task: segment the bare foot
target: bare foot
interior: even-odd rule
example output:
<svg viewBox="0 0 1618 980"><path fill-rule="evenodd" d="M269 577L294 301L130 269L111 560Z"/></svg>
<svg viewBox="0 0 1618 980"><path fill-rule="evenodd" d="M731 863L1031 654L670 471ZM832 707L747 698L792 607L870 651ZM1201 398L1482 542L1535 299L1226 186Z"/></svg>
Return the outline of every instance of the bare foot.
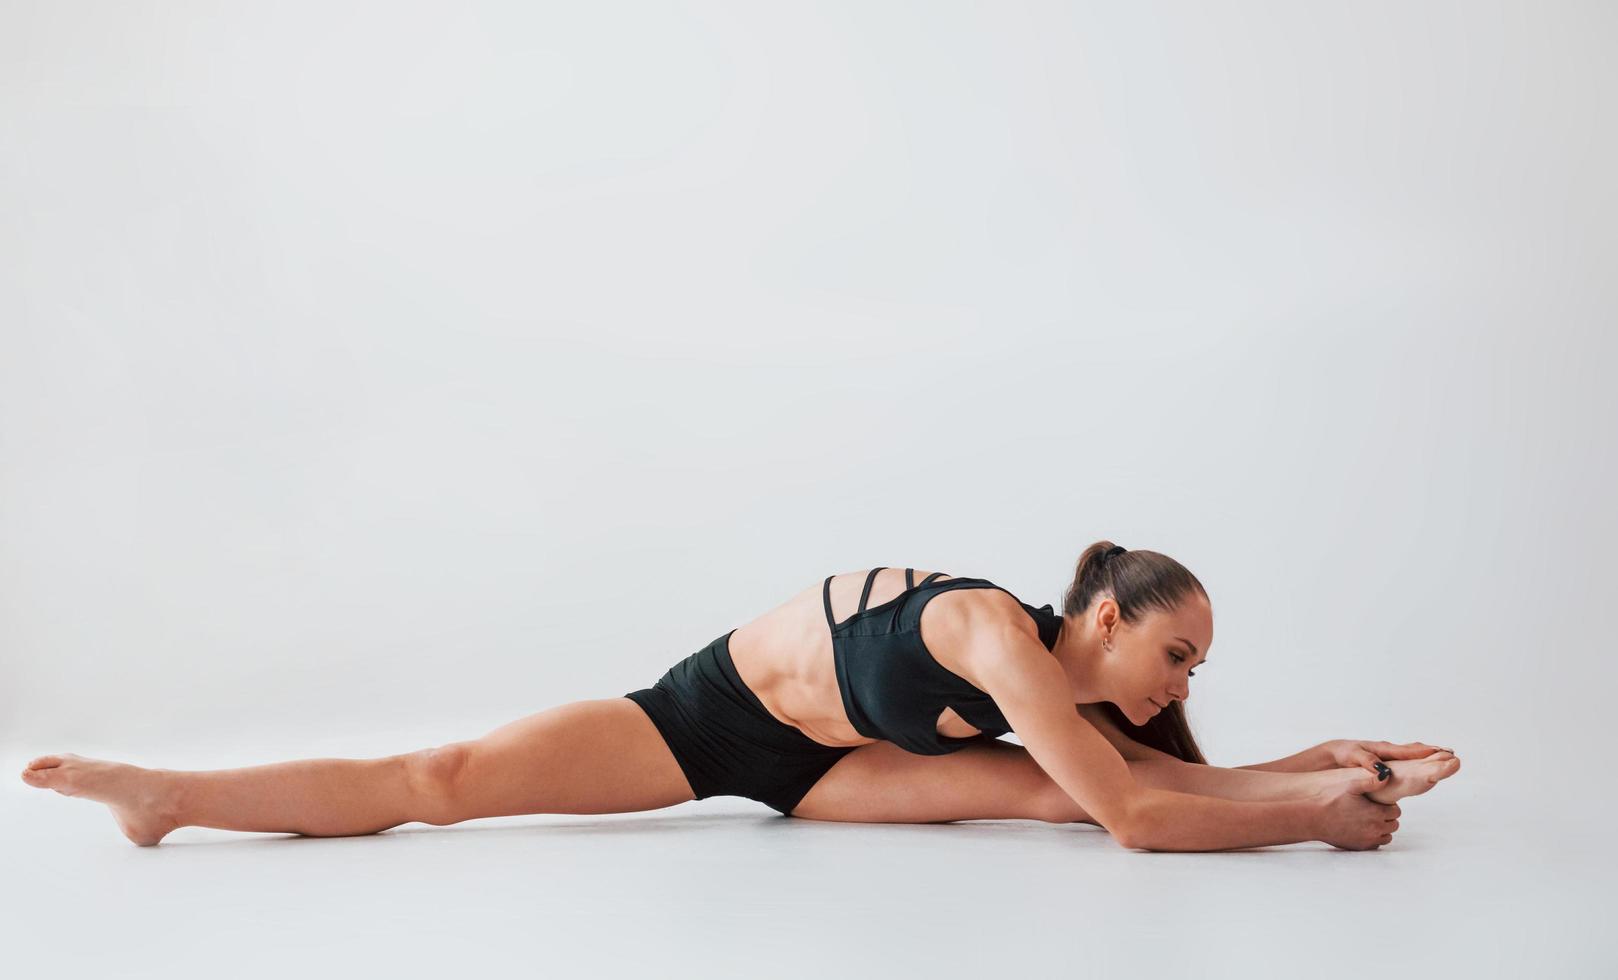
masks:
<svg viewBox="0 0 1618 980"><path fill-rule="evenodd" d="M1376 802L1387 804L1406 797L1425 793L1440 781L1459 771L1461 761L1449 751L1441 750L1419 759L1407 760L1384 760L1384 764L1392 770L1391 776L1375 790L1364 795Z"/></svg>
<svg viewBox="0 0 1618 980"><path fill-rule="evenodd" d="M37 757L21 774L23 781L34 787L54 790L63 795L86 798L107 804L123 833L137 845L152 846L180 825L174 814L171 796L158 771L126 764L86 758L70 753Z"/></svg>

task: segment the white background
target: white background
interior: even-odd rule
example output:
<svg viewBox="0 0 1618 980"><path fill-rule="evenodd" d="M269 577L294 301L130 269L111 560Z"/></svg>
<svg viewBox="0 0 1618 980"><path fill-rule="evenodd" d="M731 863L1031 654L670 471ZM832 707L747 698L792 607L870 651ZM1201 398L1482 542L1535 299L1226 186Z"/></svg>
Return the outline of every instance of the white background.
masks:
<svg viewBox="0 0 1618 980"><path fill-rule="evenodd" d="M990 578L1033 604L1058 603L1082 547L1101 537L1174 555L1201 578L1213 598L1216 637L1187 708L1210 762L1234 766L1282 756L1328 738L1417 739L1456 747L1464 772L1409 806L1394 846L1330 866L1369 868L1410 839L1426 841L1429 880L1454 884L1413 916L1488 894L1524 896L1521 878L1452 879L1462 828L1497 834L1476 852L1547 868L1520 848L1596 839L1610 803L1615 434L1613 323L1618 312L1614 9L1604 4L692 4L0 3L0 762L63 750L165 768L218 768L313 755L375 756L473 736L548 706L647 687L674 661L834 571L906 565ZM1552 906L1488 906L1481 924L1527 929L1512 946L1472 948L1472 970L1611 964L1611 939L1589 935L1596 895L1558 878ZM104 810L30 789L12 776L0 800L21 821L83 820L58 845L130 861ZM1297 952L1340 949L1344 969L1389 969L1354 937L1399 928L1372 906L1390 893L1371 876L1363 903ZM1123 934L1146 943L1222 893L1167 910L1197 886L1169 875ZM979 965L1081 968L1102 936L1076 935ZM705 800L657 816L665 828L686 812L775 816L757 804ZM971 895L947 848L917 849L916 864ZM828 827L804 860L824 861L868 828ZM1174 948L1179 971L1219 962L1219 942ZM1123 882L1161 861L1102 847ZM1334 871L1299 868L1275 880L1331 890ZM1046 846L1082 881L1085 856L1052 836ZM1216 874L1282 860L1258 851ZM51 905L8 884L21 909ZM1581 854L1565 873L1611 865Z"/></svg>

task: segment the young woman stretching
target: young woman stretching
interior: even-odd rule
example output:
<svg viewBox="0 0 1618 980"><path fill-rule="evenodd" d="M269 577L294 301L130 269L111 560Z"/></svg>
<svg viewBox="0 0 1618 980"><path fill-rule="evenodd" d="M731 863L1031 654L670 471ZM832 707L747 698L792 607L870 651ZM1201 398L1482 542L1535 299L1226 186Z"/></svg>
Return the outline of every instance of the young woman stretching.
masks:
<svg viewBox="0 0 1618 980"><path fill-rule="evenodd" d="M21 776L32 786L104 802L132 842L150 846L183 825L317 836L369 835L413 820L443 826L481 817L645 811L718 795L746 796L789 816L829 821L920 822L1016 818L1096 824L1129 849L1208 851L1318 840L1344 849L1376 849L1398 829L1399 798L1424 792L1460 768L1454 752L1424 744L1333 740L1276 761L1230 769L1207 765L1187 726L1182 704L1212 641L1211 604L1200 582L1181 564L1159 552L1127 550L1102 540L1083 551L1060 613L1028 605L986 579L886 568L831 576L677 663L654 685L620 697L572 702L514 721L478 739L375 759L313 759L213 771L148 769L65 754L36 757ZM1023 746L995 738L1014 730Z"/></svg>

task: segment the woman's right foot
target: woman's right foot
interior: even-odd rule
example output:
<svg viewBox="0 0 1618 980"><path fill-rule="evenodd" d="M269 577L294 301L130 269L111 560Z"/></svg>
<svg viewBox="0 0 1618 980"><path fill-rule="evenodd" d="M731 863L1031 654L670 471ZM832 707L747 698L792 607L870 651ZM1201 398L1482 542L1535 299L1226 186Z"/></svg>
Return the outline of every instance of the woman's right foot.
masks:
<svg viewBox="0 0 1618 980"><path fill-rule="evenodd" d="M1406 797L1425 793L1440 781L1459 771L1461 761L1449 751L1438 751L1423 758L1410 760L1387 760L1383 763L1392 770L1391 776L1376 789L1364 794L1374 802L1389 804Z"/></svg>
<svg viewBox="0 0 1618 980"><path fill-rule="evenodd" d="M36 757L22 773L23 781L34 787L54 790L64 795L88 798L108 805L121 830L132 842L142 846L154 845L180 825L172 807L172 794L163 778L163 772L126 764L86 758L70 753Z"/></svg>

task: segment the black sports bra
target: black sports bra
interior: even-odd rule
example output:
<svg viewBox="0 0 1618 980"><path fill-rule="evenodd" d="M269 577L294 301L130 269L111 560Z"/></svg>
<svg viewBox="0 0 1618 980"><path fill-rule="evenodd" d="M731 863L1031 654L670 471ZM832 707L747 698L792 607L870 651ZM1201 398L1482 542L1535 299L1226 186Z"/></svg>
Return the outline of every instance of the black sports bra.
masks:
<svg viewBox="0 0 1618 980"><path fill-rule="evenodd" d="M878 567L869 570L856 612L842 623L835 622L830 604L830 575L823 586L824 607L831 633L836 676L847 717L855 730L865 737L890 741L910 752L923 755L949 754L975 742L1000 736L1013 730L989 696L937 662L922 642L919 623L924 605L935 595L958 588L994 588L1011 593L985 579L962 577L933 582L943 572L936 572L915 585L912 569L906 568L906 589L890 601L866 608ZM1046 649L1053 649L1062 620L1050 604L1037 608L1018 602L1034 620ZM938 734L936 725L944 707L948 707L983 734L962 738Z"/></svg>

